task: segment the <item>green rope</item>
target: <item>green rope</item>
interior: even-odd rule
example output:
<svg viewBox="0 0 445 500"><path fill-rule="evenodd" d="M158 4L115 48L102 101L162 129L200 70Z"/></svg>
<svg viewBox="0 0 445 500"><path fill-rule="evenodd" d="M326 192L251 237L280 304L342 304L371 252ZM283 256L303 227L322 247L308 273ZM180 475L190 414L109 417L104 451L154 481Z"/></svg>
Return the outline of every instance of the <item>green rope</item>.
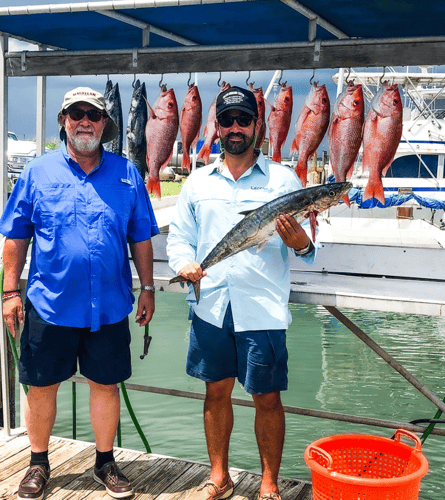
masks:
<svg viewBox="0 0 445 500"><path fill-rule="evenodd" d="M434 423L430 423L426 430L424 432L421 437L421 443L423 444L434 428L436 424ZM438 409L433 419L434 420L436 420L440 418L442 414L442 411ZM445 404L445 397L443 400Z"/></svg>
<svg viewBox="0 0 445 500"><path fill-rule="evenodd" d="M151 453L151 449L149 444L141 428L134 412L131 405L127 392L126 387L124 382L121 382L120 385L125 402L129 413L131 418L146 449L147 453Z"/></svg>

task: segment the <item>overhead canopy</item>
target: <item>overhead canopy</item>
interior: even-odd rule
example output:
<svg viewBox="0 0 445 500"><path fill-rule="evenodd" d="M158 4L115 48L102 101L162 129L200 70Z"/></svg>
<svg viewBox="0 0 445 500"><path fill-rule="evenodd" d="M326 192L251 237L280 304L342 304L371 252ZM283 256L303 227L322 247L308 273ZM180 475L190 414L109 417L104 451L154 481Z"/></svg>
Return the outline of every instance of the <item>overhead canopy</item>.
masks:
<svg viewBox="0 0 445 500"><path fill-rule="evenodd" d="M96 2L9 7L0 7L0 32L51 48L46 52L10 53L6 55L6 75L11 76L134 73L163 73L351 67L377 66L428 65L442 64L445 59L445 3L434 0L417 1L377 0L260 0L112 0Z"/></svg>

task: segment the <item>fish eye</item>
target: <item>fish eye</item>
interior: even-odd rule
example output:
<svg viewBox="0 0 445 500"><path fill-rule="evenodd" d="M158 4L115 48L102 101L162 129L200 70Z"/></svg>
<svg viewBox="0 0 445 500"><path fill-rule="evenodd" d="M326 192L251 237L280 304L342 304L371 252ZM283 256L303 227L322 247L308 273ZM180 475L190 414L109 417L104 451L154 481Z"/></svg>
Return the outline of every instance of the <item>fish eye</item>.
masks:
<svg viewBox="0 0 445 500"><path fill-rule="evenodd" d="M398 100L396 99L394 99L393 102L394 105L397 105L398 104Z"/></svg>
<svg viewBox="0 0 445 500"><path fill-rule="evenodd" d="M329 193L329 196L333 197L337 194L335 192L331 190Z"/></svg>

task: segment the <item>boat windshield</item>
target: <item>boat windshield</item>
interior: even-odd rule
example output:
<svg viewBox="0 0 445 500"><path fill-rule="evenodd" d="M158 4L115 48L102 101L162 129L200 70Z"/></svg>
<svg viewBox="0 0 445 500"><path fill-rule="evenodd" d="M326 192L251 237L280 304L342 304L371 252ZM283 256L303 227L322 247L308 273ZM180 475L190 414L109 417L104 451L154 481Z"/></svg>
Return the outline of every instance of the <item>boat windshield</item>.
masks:
<svg viewBox="0 0 445 500"><path fill-rule="evenodd" d="M438 155L421 155L422 160L431 172L428 171L420 160L418 156L414 155L405 155L394 160L391 166L386 174L386 178L431 178L432 173L436 179L437 178L438 168Z"/></svg>

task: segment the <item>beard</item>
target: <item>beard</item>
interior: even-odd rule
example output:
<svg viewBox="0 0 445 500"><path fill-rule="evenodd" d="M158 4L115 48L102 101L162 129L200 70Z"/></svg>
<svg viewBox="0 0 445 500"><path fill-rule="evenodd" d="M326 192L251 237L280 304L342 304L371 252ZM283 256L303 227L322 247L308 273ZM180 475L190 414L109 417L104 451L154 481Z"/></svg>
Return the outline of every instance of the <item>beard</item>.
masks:
<svg viewBox="0 0 445 500"><path fill-rule="evenodd" d="M230 154L235 155L240 155L247 151L253 142L256 135L249 136L239 133L229 133L223 138L221 138L221 142L225 151ZM235 141L230 140L235 137L239 138L243 140Z"/></svg>
<svg viewBox="0 0 445 500"><path fill-rule="evenodd" d="M100 138L98 138L94 135L90 136L81 135L77 135L77 133L67 133L67 137L70 141L75 147L78 151L87 152L92 152L98 149L100 142ZM86 132L86 130L80 129L75 132Z"/></svg>

